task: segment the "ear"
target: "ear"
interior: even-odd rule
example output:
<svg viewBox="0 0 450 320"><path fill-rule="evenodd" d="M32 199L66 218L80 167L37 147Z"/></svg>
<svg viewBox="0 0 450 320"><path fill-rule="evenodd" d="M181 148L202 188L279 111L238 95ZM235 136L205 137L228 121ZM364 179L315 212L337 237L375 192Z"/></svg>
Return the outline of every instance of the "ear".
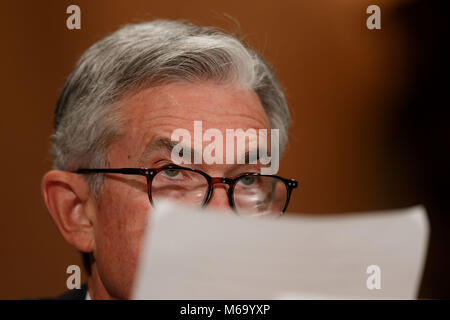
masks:
<svg viewBox="0 0 450 320"><path fill-rule="evenodd" d="M41 186L44 200L49 212L65 240L82 252L89 252L93 251L95 247L94 228L96 213L96 202L90 191L90 189L83 176L69 172L57 170L53 170L46 173L43 177Z"/></svg>

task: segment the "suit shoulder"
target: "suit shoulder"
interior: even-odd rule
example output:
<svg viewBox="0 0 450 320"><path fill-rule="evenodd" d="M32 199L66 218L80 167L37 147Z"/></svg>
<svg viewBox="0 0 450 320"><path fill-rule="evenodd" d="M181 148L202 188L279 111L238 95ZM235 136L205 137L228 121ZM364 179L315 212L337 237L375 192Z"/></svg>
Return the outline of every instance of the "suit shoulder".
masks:
<svg viewBox="0 0 450 320"><path fill-rule="evenodd" d="M56 300L83 300L86 298L87 290L87 284L83 284L80 289L72 289L64 293L56 298Z"/></svg>

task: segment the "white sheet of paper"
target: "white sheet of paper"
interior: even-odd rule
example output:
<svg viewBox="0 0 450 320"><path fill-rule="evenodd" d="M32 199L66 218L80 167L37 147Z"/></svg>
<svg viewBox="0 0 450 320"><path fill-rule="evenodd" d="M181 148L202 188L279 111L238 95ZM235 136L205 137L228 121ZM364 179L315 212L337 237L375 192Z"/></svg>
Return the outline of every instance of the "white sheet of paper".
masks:
<svg viewBox="0 0 450 320"><path fill-rule="evenodd" d="M424 208L420 206L404 209L359 214L319 215L289 214L277 219L250 219L209 211L198 211L179 207L170 203L165 203L151 213L150 226L144 244L135 284L134 299L412 299L416 297L422 273L428 240L428 224ZM379 267L380 289L369 289L367 285L368 278L375 275L366 273L371 264Z"/></svg>

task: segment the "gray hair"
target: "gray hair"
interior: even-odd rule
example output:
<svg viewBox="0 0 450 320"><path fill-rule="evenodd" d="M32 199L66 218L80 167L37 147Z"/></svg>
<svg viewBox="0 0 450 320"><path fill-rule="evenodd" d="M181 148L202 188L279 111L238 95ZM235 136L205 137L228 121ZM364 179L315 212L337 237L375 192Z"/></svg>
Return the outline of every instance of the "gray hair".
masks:
<svg viewBox="0 0 450 320"><path fill-rule="evenodd" d="M55 170L74 170L84 167L106 167L108 163L108 150L111 143L124 131L123 120L118 112L119 99L132 90L139 90L152 85L158 85L181 81L193 82L205 80L211 80L219 82L233 82L254 90L258 96L272 127L280 130L280 154L286 145L290 116L285 97L278 81L270 66L253 50L246 46L233 36L213 28L196 26L185 22L161 20L156 21L127 25L90 47L82 56L62 88L55 111L54 124L54 133L52 137L52 149ZM101 185L101 177L89 174L88 181L94 196Z"/></svg>

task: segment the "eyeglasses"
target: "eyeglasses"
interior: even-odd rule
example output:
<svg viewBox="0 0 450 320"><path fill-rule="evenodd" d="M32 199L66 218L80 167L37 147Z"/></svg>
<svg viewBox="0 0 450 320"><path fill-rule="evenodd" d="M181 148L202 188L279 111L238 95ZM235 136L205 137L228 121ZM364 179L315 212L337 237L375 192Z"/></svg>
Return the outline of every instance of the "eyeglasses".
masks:
<svg viewBox="0 0 450 320"><path fill-rule="evenodd" d="M75 172L80 174L103 173L113 173L129 175L137 175L146 176L148 197L152 206L156 207L162 200L169 198L193 206L203 207L207 205L212 196L214 184L225 184L229 186L227 193L230 206L236 214L243 215L259 216L266 215L280 215L284 213L288 205L293 189L297 188L298 184L296 180L283 178L275 175L265 175L257 173L245 173L233 178L219 177L212 177L203 171L174 165L170 165L159 168L130 168L80 169Z"/></svg>

